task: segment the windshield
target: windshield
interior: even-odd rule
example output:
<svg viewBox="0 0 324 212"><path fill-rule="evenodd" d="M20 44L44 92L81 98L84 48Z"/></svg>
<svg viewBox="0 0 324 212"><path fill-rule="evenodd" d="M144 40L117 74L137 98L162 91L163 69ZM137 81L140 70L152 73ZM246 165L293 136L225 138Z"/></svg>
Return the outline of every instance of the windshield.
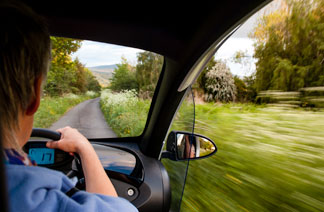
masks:
<svg viewBox="0 0 324 212"><path fill-rule="evenodd" d="M43 128L54 130L67 126L76 128L88 138L102 138L139 136L143 132L145 125L150 105L163 63L163 57L155 53L133 48L97 42L58 37L51 37L52 45L52 58L46 81L43 86L43 95L39 109L35 116L34 127Z"/></svg>

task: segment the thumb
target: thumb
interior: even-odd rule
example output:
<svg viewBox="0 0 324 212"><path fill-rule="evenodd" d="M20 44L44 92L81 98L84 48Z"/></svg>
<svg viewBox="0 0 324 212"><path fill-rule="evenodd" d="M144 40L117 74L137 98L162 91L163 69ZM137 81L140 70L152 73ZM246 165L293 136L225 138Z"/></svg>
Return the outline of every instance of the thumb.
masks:
<svg viewBox="0 0 324 212"><path fill-rule="evenodd" d="M58 141L49 141L46 143L46 147L54 149L52 148L58 148Z"/></svg>

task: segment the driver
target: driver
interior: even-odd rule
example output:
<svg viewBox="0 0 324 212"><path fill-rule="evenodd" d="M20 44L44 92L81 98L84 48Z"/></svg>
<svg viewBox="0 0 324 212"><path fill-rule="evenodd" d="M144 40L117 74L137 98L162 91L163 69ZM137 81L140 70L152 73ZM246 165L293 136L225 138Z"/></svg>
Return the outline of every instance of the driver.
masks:
<svg viewBox="0 0 324 212"><path fill-rule="evenodd" d="M7 178L7 186L10 202L10 211L138 211L131 203L124 199L118 197L113 185L104 170L92 146L87 139L76 130L69 127L57 130L62 134L61 140L47 143L48 148L57 148L70 153L78 153L82 161L86 184L86 191L76 191L72 182L63 173L45 168L36 166L21 149L31 136L34 115L39 106L43 82L45 81L49 65L51 45L48 30L42 18L23 5L16 3L0 5L0 56L0 136L4 149L4 155Z"/></svg>

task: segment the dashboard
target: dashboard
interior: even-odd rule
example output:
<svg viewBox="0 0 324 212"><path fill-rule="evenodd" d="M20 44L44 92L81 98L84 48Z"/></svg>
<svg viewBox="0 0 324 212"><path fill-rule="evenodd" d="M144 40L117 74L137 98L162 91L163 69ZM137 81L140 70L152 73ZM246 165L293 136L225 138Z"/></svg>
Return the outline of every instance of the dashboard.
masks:
<svg viewBox="0 0 324 212"><path fill-rule="evenodd" d="M171 194L168 175L160 161L144 156L135 144L131 144L132 146L126 142L121 145L116 146L107 143L93 142L91 143L97 154L102 165L114 186L118 195L130 201L141 211L151 211L155 206L160 205L161 211L170 204ZM71 156L70 154L58 149L50 149L46 147L46 141L30 140L22 149L40 166L60 171L64 173L74 181L76 182L76 187L80 189L85 189L85 181L82 169L82 162L78 156Z"/></svg>
<svg viewBox="0 0 324 212"><path fill-rule="evenodd" d="M102 165L106 171L112 171L122 173L127 175L131 175L133 173L136 166L136 157L130 153L119 149L107 146L105 146L97 144L92 144L100 160Z"/></svg>
<svg viewBox="0 0 324 212"><path fill-rule="evenodd" d="M136 165L136 157L130 153L119 149L97 144L92 144L100 160L102 165L106 171L112 171L128 175L130 175L134 172ZM37 165L47 167L53 168L53 166L59 167L66 162L74 158L65 152L57 149L51 149L46 147L46 142L35 142L29 142L24 146L23 150L29 155L30 159L36 161Z"/></svg>
<svg viewBox="0 0 324 212"><path fill-rule="evenodd" d="M92 144L98 156L101 163L107 174L111 179L119 196L121 196L131 201L135 199L138 195L138 191L137 186L140 185L143 180L143 172L140 164L134 155L124 150L99 144ZM79 184L79 188L84 189L85 185L84 177L82 173L82 163L80 158L75 158L69 154L59 149L51 149L46 147L46 141L29 141L22 149L29 155L30 159L35 161L37 165L61 171L68 175L71 170L78 174L73 175L72 177ZM76 161L73 162L74 158Z"/></svg>

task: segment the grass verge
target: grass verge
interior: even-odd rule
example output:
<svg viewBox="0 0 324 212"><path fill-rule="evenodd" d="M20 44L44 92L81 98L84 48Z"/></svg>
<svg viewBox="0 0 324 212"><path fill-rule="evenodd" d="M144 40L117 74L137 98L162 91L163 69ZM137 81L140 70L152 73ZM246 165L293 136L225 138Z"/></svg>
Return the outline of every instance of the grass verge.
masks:
<svg viewBox="0 0 324 212"><path fill-rule="evenodd" d="M279 109L250 104L209 104L196 105L196 115L195 132L206 136L214 140L218 147L218 152L213 156L207 159L191 161L181 207L182 211L318 211L322 211L324 207L324 111L312 111L301 109ZM102 97L101 107L109 124L119 136L132 136L139 135L143 130L149 106L149 102L142 101L134 97L123 98L107 91ZM175 162L163 159L162 161L170 175L173 201L173 205L179 204L186 166L186 162ZM191 131L192 125L192 105L185 105L180 108L171 129Z"/></svg>
<svg viewBox="0 0 324 212"><path fill-rule="evenodd" d="M98 95L94 93L87 93L83 95L81 95L67 94L61 97L51 97L47 96L42 98L41 101L40 106L34 117L34 123L33 127L42 128L48 128L70 109L76 105L86 100L97 97Z"/></svg>
<svg viewBox="0 0 324 212"><path fill-rule="evenodd" d="M100 105L103 113L108 124L119 137L124 137L139 136L143 132L145 125L150 104L150 100L142 100L138 98L135 91L126 91L119 93L114 93L108 89L103 91L102 90Z"/></svg>
<svg viewBox="0 0 324 212"><path fill-rule="evenodd" d="M207 136L215 141L219 150L215 155L207 159L191 161L182 204L182 211L321 211L324 207L324 159L323 155L324 147L324 111L308 111L301 109L278 109L248 104L227 104L223 105L211 104L205 104L196 106L196 123L195 132ZM168 173L179 172L178 168L174 169L168 165Z"/></svg>

